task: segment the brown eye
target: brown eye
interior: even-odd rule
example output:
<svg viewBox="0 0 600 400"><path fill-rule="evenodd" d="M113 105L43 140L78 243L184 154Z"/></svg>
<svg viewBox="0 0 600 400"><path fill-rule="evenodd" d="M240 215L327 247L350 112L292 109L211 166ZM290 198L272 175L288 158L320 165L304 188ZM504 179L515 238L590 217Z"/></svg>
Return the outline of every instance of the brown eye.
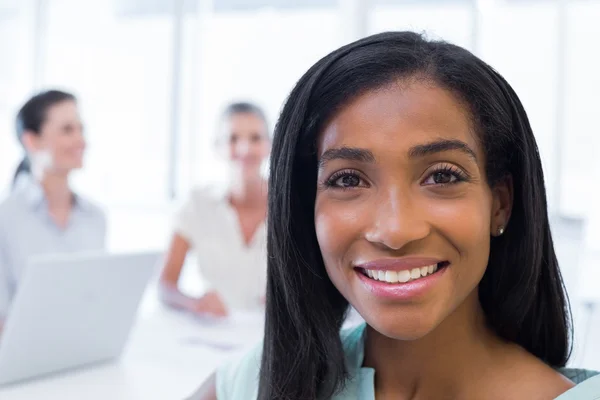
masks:
<svg viewBox="0 0 600 400"><path fill-rule="evenodd" d="M345 189L349 189L368 186L360 176L356 172L348 171L342 171L332 175L326 182L327 186L332 188Z"/></svg>
<svg viewBox="0 0 600 400"><path fill-rule="evenodd" d="M346 175L341 177L336 180L336 185L342 187L354 187L359 186L360 182L360 178L354 175Z"/></svg>
<svg viewBox="0 0 600 400"><path fill-rule="evenodd" d="M440 171L433 174L432 177L435 184L444 184L453 183L457 178L452 174L448 172L446 172Z"/></svg>
<svg viewBox="0 0 600 400"><path fill-rule="evenodd" d="M456 184L469 180L469 176L463 171L457 167L449 165L439 165L434 171L430 172L426 179L421 184L427 186L429 185L434 186L438 185L441 186Z"/></svg>

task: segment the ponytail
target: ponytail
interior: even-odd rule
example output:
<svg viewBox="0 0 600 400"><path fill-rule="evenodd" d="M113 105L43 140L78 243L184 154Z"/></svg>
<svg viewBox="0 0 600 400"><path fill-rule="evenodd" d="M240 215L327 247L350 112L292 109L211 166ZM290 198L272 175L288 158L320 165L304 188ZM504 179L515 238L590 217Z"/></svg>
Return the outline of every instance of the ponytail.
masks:
<svg viewBox="0 0 600 400"><path fill-rule="evenodd" d="M12 186L13 190L15 188L17 183L20 176L20 175L25 174L29 175L31 172L31 165L29 160L28 157L24 157L18 165L13 177Z"/></svg>

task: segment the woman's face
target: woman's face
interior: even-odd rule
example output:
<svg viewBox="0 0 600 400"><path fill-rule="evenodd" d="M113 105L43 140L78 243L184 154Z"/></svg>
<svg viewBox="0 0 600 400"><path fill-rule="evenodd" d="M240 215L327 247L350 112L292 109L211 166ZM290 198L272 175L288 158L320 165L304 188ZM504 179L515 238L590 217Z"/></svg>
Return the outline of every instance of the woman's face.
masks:
<svg viewBox="0 0 600 400"><path fill-rule="evenodd" d="M39 135L28 134L26 146L34 161L38 155L46 155L39 158L45 160L42 167L46 170L50 169L55 172L60 173L67 173L74 169L81 168L86 144L83 134L83 130L76 102L67 100L56 104L47 109L45 119L40 130Z"/></svg>
<svg viewBox="0 0 600 400"><path fill-rule="evenodd" d="M269 154L270 150L270 141L264 120L259 116L253 113L237 113L228 117L224 125L227 141L228 159L235 172L240 174L246 178L252 178L260 175L262 164Z"/></svg>
<svg viewBox="0 0 600 400"><path fill-rule="evenodd" d="M315 224L318 241L328 275L339 291L373 328L389 337L405 340L417 339L430 332L464 302L477 303L477 287L486 269L490 248L490 237L507 219L511 192L506 186L490 189L485 178L485 157L476 137L466 108L448 91L426 82L409 80L364 94L345 107L325 128L318 140L318 187L315 205Z"/></svg>

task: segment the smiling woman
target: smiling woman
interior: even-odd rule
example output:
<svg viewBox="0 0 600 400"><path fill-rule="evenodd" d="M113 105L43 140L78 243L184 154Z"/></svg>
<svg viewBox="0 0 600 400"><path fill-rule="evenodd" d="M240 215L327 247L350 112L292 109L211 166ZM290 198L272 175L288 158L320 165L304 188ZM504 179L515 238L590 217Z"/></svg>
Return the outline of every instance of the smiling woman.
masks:
<svg viewBox="0 0 600 400"><path fill-rule="evenodd" d="M442 325L451 326L450 320L456 319L456 324L462 324L481 311L476 289L484 274L490 249L490 234L508 222L512 199L512 186L509 179L504 179L492 188L487 185L485 178L485 155L458 99L449 91L417 80L404 78L401 85L393 83L374 93L368 92L358 97L337 114L318 137L317 146L320 158L315 206L315 224L317 237L327 272L335 286L377 332L400 340L415 340L429 334L443 334Z"/></svg>
<svg viewBox="0 0 600 400"><path fill-rule="evenodd" d="M87 199L73 192L70 185L70 175L83 166L86 143L76 98L72 94L56 90L48 90L35 95L22 106L16 117L17 138L25 150L25 154L14 175L12 193L0 203L0 323L6 317L24 271L33 256L103 250L105 246L106 219L103 211Z"/></svg>
<svg viewBox="0 0 600 400"><path fill-rule="evenodd" d="M591 399L600 394L600 385L596 378L575 386L593 373L563 369L570 353L570 316L548 222L543 173L535 139L523 107L509 84L494 70L466 50L444 42L430 41L410 31L375 35L343 47L320 60L300 79L283 109L275 135L269 187L267 316L263 346L236 363L226 365L203 387L205 399L362 399L516 399ZM349 304L359 312L367 324L339 333ZM255 376L260 361L260 377Z"/></svg>

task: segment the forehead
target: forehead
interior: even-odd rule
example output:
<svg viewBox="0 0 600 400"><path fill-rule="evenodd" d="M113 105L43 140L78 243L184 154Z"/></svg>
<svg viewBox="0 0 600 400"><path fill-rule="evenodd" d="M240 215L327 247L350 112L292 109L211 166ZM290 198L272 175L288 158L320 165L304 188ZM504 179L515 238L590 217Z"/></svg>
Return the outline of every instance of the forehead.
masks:
<svg viewBox="0 0 600 400"><path fill-rule="evenodd" d="M79 115L77 105L74 101L69 100L65 100L53 105L48 108L46 115L45 121L49 123L60 123L66 120L74 119L78 119Z"/></svg>
<svg viewBox="0 0 600 400"><path fill-rule="evenodd" d="M467 108L449 91L432 83L415 80L396 82L385 87L365 93L347 105L330 121L321 134L318 142L320 154L327 149L340 146L367 148L377 151L378 145L382 150L395 151L438 139L460 140L466 143L480 155L481 150L478 144Z"/></svg>
<svg viewBox="0 0 600 400"><path fill-rule="evenodd" d="M265 124L261 117L253 113L247 112L242 113L236 113L232 115L225 119L225 126L229 131L236 130L246 131L248 130L261 132L265 130Z"/></svg>

